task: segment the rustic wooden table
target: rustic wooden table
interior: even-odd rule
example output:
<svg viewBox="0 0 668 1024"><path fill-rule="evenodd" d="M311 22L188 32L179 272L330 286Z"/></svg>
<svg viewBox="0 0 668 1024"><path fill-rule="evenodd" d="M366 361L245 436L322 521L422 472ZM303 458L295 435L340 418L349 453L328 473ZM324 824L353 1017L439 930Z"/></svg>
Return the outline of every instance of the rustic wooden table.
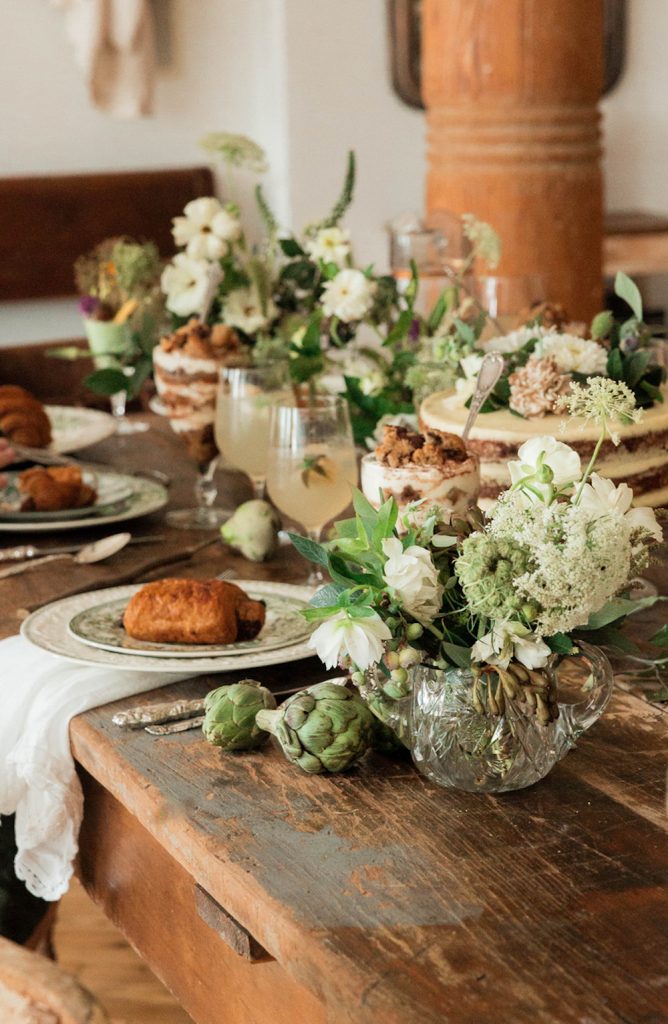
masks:
<svg viewBox="0 0 668 1024"><path fill-rule="evenodd" d="M71 738L86 796L79 869L83 884L199 1024L354 1024L657 1024L668 1021L668 980L665 957L668 924L666 824L664 802L667 722L665 709L618 689L605 715L543 782L525 791L497 797L469 795L437 788L417 774L408 760L391 761L375 753L348 775L305 777L273 750L225 756L192 731L162 739L113 727L111 714L137 698L92 710L72 721ZM241 577L303 580L307 566L287 548L271 563L255 567L218 545L199 552L190 562L152 567L202 538L169 530L158 515L136 525L133 533L166 533L161 550L132 548L101 566L40 569L0 584L2 635L17 631L17 612L80 590L172 573L207 575L232 565ZM155 466L174 476L173 503L188 504L193 475L175 436L156 421L151 433L101 444L89 455L123 468ZM324 677L314 660L255 672L272 687ZM202 677L169 688L170 694L203 695L217 680Z"/></svg>

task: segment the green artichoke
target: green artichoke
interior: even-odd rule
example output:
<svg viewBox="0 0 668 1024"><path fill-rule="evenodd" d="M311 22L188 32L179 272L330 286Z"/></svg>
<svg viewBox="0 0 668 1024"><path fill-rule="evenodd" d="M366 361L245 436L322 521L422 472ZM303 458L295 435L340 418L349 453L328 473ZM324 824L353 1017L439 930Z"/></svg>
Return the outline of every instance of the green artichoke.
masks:
<svg viewBox="0 0 668 1024"><path fill-rule="evenodd" d="M296 764L307 773L340 772L348 768L372 746L376 733L375 718L359 696L342 685L324 682L309 687L292 696L277 711L259 711L256 721L259 727L272 733L277 739L287 759Z"/></svg>
<svg viewBox="0 0 668 1024"><path fill-rule="evenodd" d="M212 744L226 750L246 750L261 746L268 737L256 723L256 715L260 710L277 708L273 694L259 683L248 678L235 684L225 685L209 692L205 698L205 716L202 728L205 738Z"/></svg>
<svg viewBox="0 0 668 1024"><path fill-rule="evenodd" d="M246 502L239 506L231 517L220 527L223 540L249 560L255 562L260 562L274 554L278 546L278 533L281 524L279 515L276 509L266 501L255 499Z"/></svg>

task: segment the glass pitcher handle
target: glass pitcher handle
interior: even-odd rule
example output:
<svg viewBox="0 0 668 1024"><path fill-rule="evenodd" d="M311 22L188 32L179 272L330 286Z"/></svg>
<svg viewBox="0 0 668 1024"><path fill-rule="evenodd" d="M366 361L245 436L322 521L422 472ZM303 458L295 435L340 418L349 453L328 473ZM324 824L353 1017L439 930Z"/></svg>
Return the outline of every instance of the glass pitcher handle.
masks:
<svg viewBox="0 0 668 1024"><path fill-rule="evenodd" d="M583 642L577 642L578 653L570 655L561 660L556 668L557 696L560 713L568 722L574 733L574 739L589 728L602 714L612 694L613 688L613 673L611 665L603 651L599 648Z"/></svg>

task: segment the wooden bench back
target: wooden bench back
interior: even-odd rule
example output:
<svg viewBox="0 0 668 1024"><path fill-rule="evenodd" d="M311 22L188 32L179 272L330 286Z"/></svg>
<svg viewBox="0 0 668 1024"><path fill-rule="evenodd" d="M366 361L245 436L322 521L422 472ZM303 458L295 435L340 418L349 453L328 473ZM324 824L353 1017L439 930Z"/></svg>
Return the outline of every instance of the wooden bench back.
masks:
<svg viewBox="0 0 668 1024"><path fill-rule="evenodd" d="M164 256L174 252L170 219L179 214L190 199L213 194L214 185L211 171L204 166L178 169L35 177L0 178L0 301L74 295L73 264L76 258L107 237L125 234L140 239L155 240Z"/></svg>

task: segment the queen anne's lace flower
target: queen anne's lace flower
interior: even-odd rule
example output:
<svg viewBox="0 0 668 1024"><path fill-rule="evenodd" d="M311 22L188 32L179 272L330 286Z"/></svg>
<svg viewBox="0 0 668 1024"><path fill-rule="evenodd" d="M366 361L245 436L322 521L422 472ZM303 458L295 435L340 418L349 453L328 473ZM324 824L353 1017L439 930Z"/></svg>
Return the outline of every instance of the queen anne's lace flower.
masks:
<svg viewBox="0 0 668 1024"><path fill-rule="evenodd" d="M308 642L308 646L316 652L327 668L335 668L347 655L358 669L364 670L382 659L384 651L383 641L390 640L392 635L389 628L377 613L361 618L352 618L345 609L319 625Z"/></svg>
<svg viewBox="0 0 668 1024"><path fill-rule="evenodd" d="M530 568L514 581L517 592L537 608L532 624L538 636L550 636L557 632L568 632L586 623L592 613L597 611L625 586L632 572L634 552L631 536L632 527L623 514L611 509L606 516L596 517L581 507L561 502L546 506L538 504L527 507L515 491L501 498L492 515L488 530L493 537L509 540L526 548L530 554Z"/></svg>
<svg viewBox="0 0 668 1024"><path fill-rule="evenodd" d="M637 407L635 397L630 388L623 382L600 377L588 377L585 386L573 381L569 393L560 400L561 407L567 409L572 416L603 422L615 445L619 443L619 437L611 428L611 424L615 422L626 424L639 421L642 417L642 410Z"/></svg>
<svg viewBox="0 0 668 1024"><path fill-rule="evenodd" d="M322 304L325 316L334 316L345 323L362 320L372 308L377 287L375 282L368 279L360 270L347 268L340 271L332 280L328 281L323 290Z"/></svg>

